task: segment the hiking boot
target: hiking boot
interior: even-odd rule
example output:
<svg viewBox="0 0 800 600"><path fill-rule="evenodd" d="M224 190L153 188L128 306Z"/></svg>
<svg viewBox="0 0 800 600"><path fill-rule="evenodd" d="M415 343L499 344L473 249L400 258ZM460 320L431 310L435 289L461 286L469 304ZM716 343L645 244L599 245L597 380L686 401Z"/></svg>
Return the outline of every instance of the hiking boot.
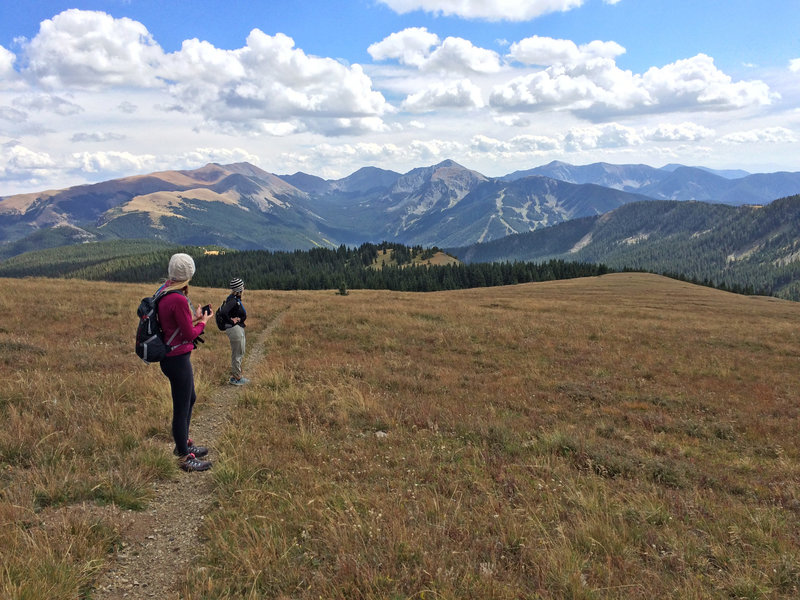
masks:
<svg viewBox="0 0 800 600"><path fill-rule="evenodd" d="M187 472L202 471L209 470L213 464L209 461L205 461L198 459L194 454L190 453L182 459L179 463L180 468Z"/></svg>
<svg viewBox="0 0 800 600"><path fill-rule="evenodd" d="M228 382L232 385L243 385L248 384L250 380L244 377L237 379L233 377L232 376Z"/></svg>
<svg viewBox="0 0 800 600"><path fill-rule="evenodd" d="M208 448L202 446L198 446L190 445L188 448L190 453L195 455L195 457L200 458L206 456L208 453Z"/></svg>
<svg viewBox="0 0 800 600"><path fill-rule="evenodd" d="M195 446L192 439L187 440L188 452L190 454L194 454L196 458L200 458L206 456L208 453L208 448L200 446ZM177 448L172 451L175 456L181 456Z"/></svg>

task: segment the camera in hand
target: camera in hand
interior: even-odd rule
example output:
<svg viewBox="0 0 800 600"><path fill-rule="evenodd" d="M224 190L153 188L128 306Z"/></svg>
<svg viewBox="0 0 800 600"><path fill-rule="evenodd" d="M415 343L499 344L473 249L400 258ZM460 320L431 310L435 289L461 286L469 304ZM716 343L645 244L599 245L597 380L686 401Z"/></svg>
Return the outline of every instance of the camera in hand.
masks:
<svg viewBox="0 0 800 600"><path fill-rule="evenodd" d="M211 308L210 304L208 304L202 307L202 313L205 314L211 314Z"/></svg>

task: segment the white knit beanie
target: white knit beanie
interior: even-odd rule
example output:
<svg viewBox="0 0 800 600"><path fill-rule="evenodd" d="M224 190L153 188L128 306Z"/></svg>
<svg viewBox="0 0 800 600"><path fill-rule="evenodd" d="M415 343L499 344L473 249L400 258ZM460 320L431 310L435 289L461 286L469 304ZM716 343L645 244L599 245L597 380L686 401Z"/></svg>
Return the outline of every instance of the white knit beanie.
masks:
<svg viewBox="0 0 800 600"><path fill-rule="evenodd" d="M229 284L230 289L234 292L242 292L244 289L244 283L242 279L237 277L232 279Z"/></svg>
<svg viewBox="0 0 800 600"><path fill-rule="evenodd" d="M189 281L195 273L195 264L193 258L187 254L183 253L175 253L170 259L168 269L168 276L171 281Z"/></svg>

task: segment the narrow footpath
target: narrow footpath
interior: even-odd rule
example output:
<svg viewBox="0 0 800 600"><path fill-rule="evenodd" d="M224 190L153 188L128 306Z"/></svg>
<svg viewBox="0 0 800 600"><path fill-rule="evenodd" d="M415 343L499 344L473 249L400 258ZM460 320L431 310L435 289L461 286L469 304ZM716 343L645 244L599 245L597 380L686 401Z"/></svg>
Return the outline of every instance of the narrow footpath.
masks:
<svg viewBox="0 0 800 600"><path fill-rule="evenodd" d="M210 473L185 473L181 471L176 480L155 482L153 486L153 497L145 511L119 511L119 528L123 537L122 547L110 561L107 569L98 579L91 597L99 600L138 599L180 600L178 585L187 569L191 568L197 557L202 554L199 532L205 514L210 508L213 488ZM209 457L214 460L216 443L224 425L229 405L240 388L226 385L219 388L212 397L203 399L205 403L203 410L192 422L192 437L210 449ZM258 335L254 344L249 339L244 372L251 372L262 361L266 340L280 323L283 313L279 313Z"/></svg>

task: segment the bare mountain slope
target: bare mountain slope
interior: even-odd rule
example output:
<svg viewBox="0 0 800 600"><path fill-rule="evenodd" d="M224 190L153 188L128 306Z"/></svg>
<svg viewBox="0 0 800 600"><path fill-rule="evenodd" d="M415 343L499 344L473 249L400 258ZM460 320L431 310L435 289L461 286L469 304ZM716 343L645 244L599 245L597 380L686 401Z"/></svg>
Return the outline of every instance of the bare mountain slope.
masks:
<svg viewBox="0 0 800 600"><path fill-rule="evenodd" d="M228 165L209 164L197 170L183 171L167 171L43 193L0 198L0 230L6 240L18 239L39 229L67 225L85 230L90 238L145 238L164 239L180 243L220 243L234 247L282 248L291 243L308 248L321 240L315 217L309 214L302 202L308 195L275 176L246 163Z"/></svg>
<svg viewBox="0 0 800 600"><path fill-rule="evenodd" d="M464 246L537 230L580 217L601 214L632 202L650 199L701 200L729 204L764 204L782 196L800 193L800 173L776 173L727 178L705 169L676 166L658 169L642 165L615 165L604 163L576 166L558 162L499 178L486 177L449 159L432 166L416 168L404 174L367 166L340 180L327 180L302 173L280 177L248 163L210 164L196 170L166 171L59 190L0 198L0 255L11 256L17 252L11 244L20 240L19 248L48 247L90 239L139 238L205 245L214 244L243 249L250 248L291 250L386 241L425 246Z"/></svg>

